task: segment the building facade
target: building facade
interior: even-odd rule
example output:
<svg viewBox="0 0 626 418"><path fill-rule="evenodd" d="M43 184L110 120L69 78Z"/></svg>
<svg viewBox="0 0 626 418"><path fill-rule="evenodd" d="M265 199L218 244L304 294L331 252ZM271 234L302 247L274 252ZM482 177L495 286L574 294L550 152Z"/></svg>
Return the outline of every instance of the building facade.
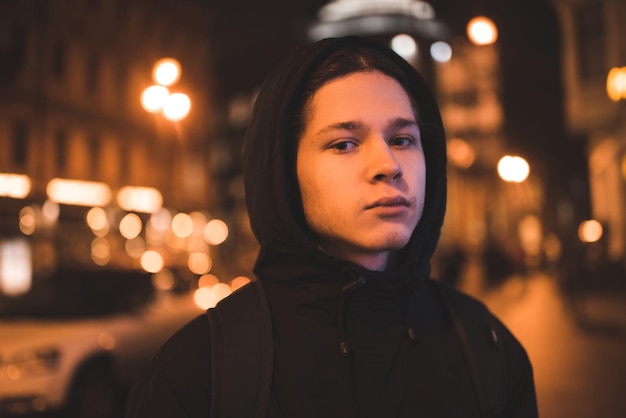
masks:
<svg viewBox="0 0 626 418"><path fill-rule="evenodd" d="M592 216L603 225L603 233L598 257L611 264L626 266L626 92L626 86L621 85L623 97L610 98L607 89L607 80L610 69L626 67L626 3L620 0L553 0L559 16L563 43L563 56L564 104L567 128L571 133L583 137L587 143L587 149Z"/></svg>
<svg viewBox="0 0 626 418"><path fill-rule="evenodd" d="M131 210L120 207L118 192L125 187L147 189L156 194L170 214L206 210L212 208L208 144L212 140L211 66L208 42L209 13L201 3L193 1L93 0L27 0L0 3L0 171L0 223L4 252L11 251L12 243L25 243L36 270L63 263L90 263L98 258L93 254L94 238L105 238L108 255L98 261L134 265L137 260L124 252L126 239L120 234L119 221ZM184 92L190 97L192 105L189 115L179 122L171 122L160 115L145 112L140 103L141 92L152 83L152 66L162 57L173 57L181 63L182 77L171 90ZM111 196L100 204L107 215L108 233L96 234L84 221L91 204L58 202L50 195L53 179L68 181L73 184L102 186ZM143 237L151 214L139 212ZM0 266L7 265L7 257L0 257ZM78 201L90 192L84 187ZM144 237L144 247L151 247Z"/></svg>

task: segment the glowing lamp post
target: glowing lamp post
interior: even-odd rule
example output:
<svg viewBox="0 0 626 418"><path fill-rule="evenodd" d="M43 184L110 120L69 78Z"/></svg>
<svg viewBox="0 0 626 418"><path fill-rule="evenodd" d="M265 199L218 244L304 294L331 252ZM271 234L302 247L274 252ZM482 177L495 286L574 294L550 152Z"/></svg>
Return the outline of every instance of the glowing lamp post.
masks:
<svg viewBox="0 0 626 418"><path fill-rule="evenodd" d="M606 86L607 93L610 99L616 102L621 100L626 99L626 67L613 67L609 72L607 77Z"/></svg>
<svg viewBox="0 0 626 418"><path fill-rule="evenodd" d="M479 16L470 20L467 25L467 34L471 42L477 45L490 45L496 42L498 35L497 27L491 19L483 16Z"/></svg>
<svg viewBox="0 0 626 418"><path fill-rule="evenodd" d="M154 65L152 74L154 82L158 83L145 89L141 96L141 103L144 109L150 113L160 113L167 119L171 121L179 121L185 118L189 114L191 107L191 100L186 94L178 92L176 93L171 93L168 87L174 84L180 79L181 73L181 68L179 62L171 58L165 58L160 60Z"/></svg>
<svg viewBox="0 0 626 418"><path fill-rule="evenodd" d="M498 162L498 174L504 181L518 183L525 181L529 175L530 169L528 162L520 156L505 156Z"/></svg>

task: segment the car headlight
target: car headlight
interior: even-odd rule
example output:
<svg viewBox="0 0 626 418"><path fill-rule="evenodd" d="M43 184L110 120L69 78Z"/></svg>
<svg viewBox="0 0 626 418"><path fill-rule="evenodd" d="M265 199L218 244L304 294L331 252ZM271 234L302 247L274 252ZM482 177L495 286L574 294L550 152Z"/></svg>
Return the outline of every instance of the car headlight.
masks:
<svg viewBox="0 0 626 418"><path fill-rule="evenodd" d="M8 378L14 380L22 379L27 377L43 375L53 373L57 370L60 362L61 352L55 347L45 347L34 349L26 350L18 353L8 360L5 371Z"/></svg>

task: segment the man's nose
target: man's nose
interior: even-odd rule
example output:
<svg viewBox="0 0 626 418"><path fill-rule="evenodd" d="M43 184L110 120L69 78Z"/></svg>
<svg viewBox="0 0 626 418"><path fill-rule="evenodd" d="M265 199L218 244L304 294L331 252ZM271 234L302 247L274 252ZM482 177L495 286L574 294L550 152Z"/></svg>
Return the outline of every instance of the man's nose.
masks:
<svg viewBox="0 0 626 418"><path fill-rule="evenodd" d="M372 181L386 181L396 179L402 177L402 168L387 141L382 138L371 143L368 155L368 178Z"/></svg>

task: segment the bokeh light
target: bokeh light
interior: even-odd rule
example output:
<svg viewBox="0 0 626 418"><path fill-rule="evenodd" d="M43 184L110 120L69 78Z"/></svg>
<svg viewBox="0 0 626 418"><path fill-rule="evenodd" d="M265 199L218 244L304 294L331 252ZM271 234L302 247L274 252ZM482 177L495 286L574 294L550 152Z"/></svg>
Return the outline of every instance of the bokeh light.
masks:
<svg viewBox="0 0 626 418"><path fill-rule="evenodd" d="M168 96L163 106L163 114L165 118L171 121L178 121L183 119L189 114L191 107L191 100L186 94L182 93L174 93Z"/></svg>
<svg viewBox="0 0 626 418"><path fill-rule="evenodd" d="M153 273L157 273L162 270L164 265L164 261L160 253L156 251L152 250L148 250L141 256L140 263L142 268L148 272Z"/></svg>
<svg viewBox="0 0 626 418"><path fill-rule="evenodd" d="M142 222L140 218L137 214L129 213L124 216L120 222L119 227L120 234L127 239L132 239L136 237L141 233L142 229Z"/></svg>
<svg viewBox="0 0 626 418"><path fill-rule="evenodd" d="M219 279L215 275L211 274L203 274L198 280L198 287L211 287L216 284L219 283Z"/></svg>
<svg viewBox="0 0 626 418"><path fill-rule="evenodd" d="M520 183L526 180L530 171L530 167L526 160L518 156L505 156L498 162L498 173L503 180L510 182Z"/></svg>
<svg viewBox="0 0 626 418"><path fill-rule="evenodd" d="M148 112L152 113L156 113L162 110L169 96L169 91L166 87L158 85L152 85L144 90L141 96L141 103L143 108Z"/></svg>
<svg viewBox="0 0 626 418"><path fill-rule="evenodd" d="M579 226L578 233L579 239L584 242L591 243L597 242L602 238L603 232L603 228L600 222L592 219L592 220L583 221Z"/></svg>
<svg viewBox="0 0 626 418"><path fill-rule="evenodd" d="M442 41L437 41L432 44L430 48L430 52L433 59L438 62L444 63L450 61L452 54L452 50L451 46L447 43Z"/></svg>
<svg viewBox="0 0 626 418"><path fill-rule="evenodd" d="M251 281L248 277L242 276L238 276L231 281L230 286L233 292L234 291L235 291L242 287L246 285Z"/></svg>
<svg viewBox="0 0 626 418"><path fill-rule="evenodd" d="M109 243L107 239L102 237L97 237L92 240L91 246L91 257L94 263L98 265L102 266L107 265L110 260L110 247Z"/></svg>
<svg viewBox="0 0 626 418"><path fill-rule="evenodd" d="M181 73L181 67L180 63L176 60L172 58L163 58L156 62L153 68L153 80L157 83L163 86L169 86L175 83L180 79Z"/></svg>
<svg viewBox="0 0 626 418"><path fill-rule="evenodd" d="M452 163L458 167L466 169L472 166L476 158L475 153L472 147L464 140L460 138L453 138L449 140L447 150L448 157Z"/></svg>
<svg viewBox="0 0 626 418"><path fill-rule="evenodd" d="M171 225L172 231L177 237L181 238L185 238L190 236L193 232L193 220L188 214L184 213L178 213L172 218Z"/></svg>
<svg viewBox="0 0 626 418"><path fill-rule="evenodd" d="M137 237L130 239L126 240L125 245L125 250L127 254L131 257L136 258L140 258L146 249L145 241L141 237L137 236Z"/></svg>
<svg viewBox="0 0 626 418"><path fill-rule="evenodd" d="M31 235L35 232L36 228L36 216L34 208L30 206L26 206L20 210L19 215L19 228L21 232L25 235Z"/></svg>
<svg viewBox="0 0 626 418"><path fill-rule="evenodd" d="M467 33L471 42L478 46L492 44L496 42L498 35L497 27L491 19L483 16L479 16L470 20L467 25Z"/></svg>
<svg viewBox="0 0 626 418"><path fill-rule="evenodd" d="M176 279L174 275L170 269L164 269L152 275L152 281L153 285L156 289L163 290L172 290L176 283Z"/></svg>
<svg viewBox="0 0 626 418"><path fill-rule="evenodd" d="M195 274L201 275L207 273L211 269L212 265L212 261L208 254L197 252L189 255L188 260L188 266L189 270Z"/></svg>
<svg viewBox="0 0 626 418"><path fill-rule="evenodd" d="M21 174L0 173L0 196L4 196L14 198L24 198L30 193L31 187L31 181L29 176Z"/></svg>
<svg viewBox="0 0 626 418"><path fill-rule="evenodd" d="M213 219L207 223L204 229L204 236L207 242L212 245L218 245L222 243L227 239L229 232L228 227L224 221L217 219Z"/></svg>
<svg viewBox="0 0 626 418"><path fill-rule="evenodd" d="M410 35L404 34L398 34L392 38L390 43L392 48L396 53L402 57L407 60L414 58L417 52L417 45L414 39Z"/></svg>

